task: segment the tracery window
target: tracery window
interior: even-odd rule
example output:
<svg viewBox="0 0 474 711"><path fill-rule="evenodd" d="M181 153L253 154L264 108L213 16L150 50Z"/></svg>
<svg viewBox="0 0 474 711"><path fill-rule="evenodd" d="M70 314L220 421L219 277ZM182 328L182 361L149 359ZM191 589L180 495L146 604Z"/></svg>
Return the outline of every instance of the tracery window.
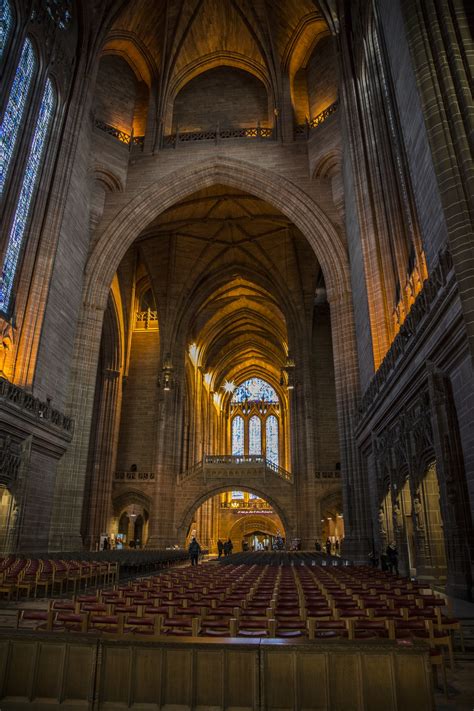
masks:
<svg viewBox="0 0 474 711"><path fill-rule="evenodd" d="M278 403L278 397L276 392L270 384L259 378L250 378L235 389L232 400L232 403L240 403L246 400L253 401L264 401L268 403Z"/></svg>
<svg viewBox="0 0 474 711"><path fill-rule="evenodd" d="M56 101L55 94L51 80L47 79L41 102L34 133L28 156L21 188L12 224L9 235L0 278L0 310L5 311L9 309L14 280L23 242L24 235L42 161Z"/></svg>
<svg viewBox="0 0 474 711"><path fill-rule="evenodd" d="M266 459L278 466L279 458L279 430L278 419L273 415L269 415L266 421Z"/></svg>
<svg viewBox="0 0 474 711"><path fill-rule="evenodd" d="M5 111L0 127L0 195L2 194L5 186L7 173L14 151L23 117L28 96L37 64L34 50L30 40L26 39L23 47Z"/></svg>
<svg viewBox="0 0 474 711"><path fill-rule="evenodd" d="M11 28L13 23L13 19L10 6L8 0L0 0L0 59L3 57L4 51L6 47Z"/></svg>
<svg viewBox="0 0 474 711"><path fill-rule="evenodd" d="M230 404L231 424L231 447L232 455L264 455L266 459L275 465L279 465L279 429L280 407L278 395L273 387L265 381L259 378L252 378L247 380L234 390L233 396Z"/></svg>
<svg viewBox="0 0 474 711"><path fill-rule="evenodd" d="M256 414L250 418L249 423L249 455L260 455L262 450L261 431L261 422L260 418Z"/></svg>
<svg viewBox="0 0 474 711"><path fill-rule="evenodd" d="M238 415L232 419L232 455L239 456L244 455L244 418Z"/></svg>

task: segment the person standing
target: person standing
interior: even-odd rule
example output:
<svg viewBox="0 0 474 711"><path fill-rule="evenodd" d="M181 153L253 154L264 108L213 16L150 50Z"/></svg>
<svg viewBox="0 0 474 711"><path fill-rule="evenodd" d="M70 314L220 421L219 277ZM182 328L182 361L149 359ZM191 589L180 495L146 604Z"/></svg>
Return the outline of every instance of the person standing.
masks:
<svg viewBox="0 0 474 711"><path fill-rule="evenodd" d="M395 542L391 542L387 547L386 552L387 559L389 571L393 573L393 572L397 575L399 574L398 563L398 551Z"/></svg>
<svg viewBox="0 0 474 711"><path fill-rule="evenodd" d="M224 545L221 539L218 539L217 544L218 552L218 556L219 558L222 557L224 546Z"/></svg>
<svg viewBox="0 0 474 711"><path fill-rule="evenodd" d="M198 565L198 559L201 552L201 548L195 537L193 537L188 549L190 556L192 566Z"/></svg>
<svg viewBox="0 0 474 711"><path fill-rule="evenodd" d="M331 554L331 541L329 537L328 537L325 544L326 552L327 556Z"/></svg>

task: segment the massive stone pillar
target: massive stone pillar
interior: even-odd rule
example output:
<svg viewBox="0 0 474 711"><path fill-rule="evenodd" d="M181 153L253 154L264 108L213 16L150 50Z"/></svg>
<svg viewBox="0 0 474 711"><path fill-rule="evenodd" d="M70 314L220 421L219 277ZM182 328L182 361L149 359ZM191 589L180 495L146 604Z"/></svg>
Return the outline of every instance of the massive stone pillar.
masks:
<svg viewBox="0 0 474 711"><path fill-rule="evenodd" d="M110 527L109 523L112 516L112 490L117 450L117 444L120 419L121 387L122 382L120 370L105 369L102 375L100 400L95 437L96 444L91 464L92 468L90 480L90 494L88 501L89 510L85 512L85 519L88 523L84 543L93 549L100 540L100 534L108 532Z"/></svg>
<svg viewBox="0 0 474 711"><path fill-rule="evenodd" d="M77 423L74 437L70 447L58 466L55 489L49 543L50 550L78 550L82 548L81 526L85 481L88 463L89 445L101 335L105 306L89 302L84 305L78 326L75 344L75 352L71 375L71 387L68 402L68 411Z"/></svg>
<svg viewBox="0 0 474 711"><path fill-rule="evenodd" d="M370 525L370 516L367 479L356 444L354 436L359 398L359 377L352 302L350 292L336 296L329 292L328 299L330 305L333 342L337 408L340 443L343 498L343 508L345 535L342 554L356 561L366 563L371 544Z"/></svg>

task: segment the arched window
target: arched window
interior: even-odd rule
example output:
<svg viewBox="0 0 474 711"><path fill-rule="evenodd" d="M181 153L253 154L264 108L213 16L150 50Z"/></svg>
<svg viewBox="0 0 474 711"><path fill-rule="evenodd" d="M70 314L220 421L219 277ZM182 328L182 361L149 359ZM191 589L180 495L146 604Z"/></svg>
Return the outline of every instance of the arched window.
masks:
<svg viewBox="0 0 474 711"><path fill-rule="evenodd" d="M34 73L37 65L35 54L30 40L26 38L22 51L11 89L8 101L0 127L0 195L3 194L7 175L17 139Z"/></svg>
<svg viewBox="0 0 474 711"><path fill-rule="evenodd" d="M279 463L279 428L278 419L273 415L269 415L266 421L266 459L276 465Z"/></svg>
<svg viewBox="0 0 474 711"><path fill-rule="evenodd" d="M260 455L262 451L262 445L261 422L260 418L256 414L250 418L249 423L249 455Z"/></svg>
<svg viewBox="0 0 474 711"><path fill-rule="evenodd" d="M244 455L244 419L238 415L232 419L232 455L238 456Z"/></svg>
<svg viewBox="0 0 474 711"><path fill-rule="evenodd" d="M232 400L232 403L240 403L247 400L252 401L264 401L268 403L278 403L278 397L273 387L265 381L259 378L252 378L247 380L235 389Z"/></svg>
<svg viewBox="0 0 474 711"><path fill-rule="evenodd" d="M0 278L0 310L6 312L9 308L14 280L19 260L28 218L37 182L39 171L43 158L49 130L55 106L55 94L51 80L47 79L41 102L34 133L28 156L21 188L12 224L9 235Z"/></svg>
<svg viewBox="0 0 474 711"><path fill-rule="evenodd" d="M7 45L8 39L13 22L13 19L10 6L8 0L1 0L0 29L0 60L3 56L4 52Z"/></svg>
<svg viewBox="0 0 474 711"><path fill-rule="evenodd" d="M279 465L279 431L280 405L278 396L274 388L267 382L259 378L249 378L234 390L230 405L230 412L232 419L232 455L264 455L266 459L275 465Z"/></svg>

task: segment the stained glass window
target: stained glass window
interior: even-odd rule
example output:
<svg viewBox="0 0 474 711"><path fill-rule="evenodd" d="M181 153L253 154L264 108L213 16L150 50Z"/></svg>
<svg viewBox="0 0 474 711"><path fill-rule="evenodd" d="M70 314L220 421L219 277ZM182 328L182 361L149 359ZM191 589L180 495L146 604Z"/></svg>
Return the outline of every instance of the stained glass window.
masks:
<svg viewBox="0 0 474 711"><path fill-rule="evenodd" d="M0 277L0 310L7 311L9 307L15 274L19 259L24 235L29 213L33 198L39 170L42 161L48 133L55 105L55 95L52 82L47 79L40 107L32 142L30 148L21 189L8 240L6 252Z"/></svg>
<svg viewBox="0 0 474 711"><path fill-rule="evenodd" d="M0 59L2 58L7 44L8 36L9 35L13 20L10 5L8 0L0 0Z"/></svg>
<svg viewBox="0 0 474 711"><path fill-rule="evenodd" d="M249 423L249 455L260 455L262 450L261 444L261 419L255 415L250 418Z"/></svg>
<svg viewBox="0 0 474 711"><path fill-rule="evenodd" d="M244 492L240 491L233 491L232 494L232 499L235 500L243 500L244 498Z"/></svg>
<svg viewBox="0 0 474 711"><path fill-rule="evenodd" d="M36 64L35 54L30 40L26 39L22 51L11 89L8 101L0 127L0 196L3 192L8 170L13 154L24 111Z"/></svg>
<svg viewBox="0 0 474 711"><path fill-rule="evenodd" d="M266 421L266 459L276 465L279 463L279 431L278 420L276 416L270 415Z"/></svg>
<svg viewBox="0 0 474 711"><path fill-rule="evenodd" d="M244 455L244 419L239 415L234 417L232 421L232 455L237 456Z"/></svg>
<svg viewBox="0 0 474 711"><path fill-rule="evenodd" d="M251 378L240 385L234 392L232 400L233 403L238 403L246 401L244 400L255 401L259 401L263 400L269 403L278 403L278 397L273 387L265 381L259 378Z"/></svg>

